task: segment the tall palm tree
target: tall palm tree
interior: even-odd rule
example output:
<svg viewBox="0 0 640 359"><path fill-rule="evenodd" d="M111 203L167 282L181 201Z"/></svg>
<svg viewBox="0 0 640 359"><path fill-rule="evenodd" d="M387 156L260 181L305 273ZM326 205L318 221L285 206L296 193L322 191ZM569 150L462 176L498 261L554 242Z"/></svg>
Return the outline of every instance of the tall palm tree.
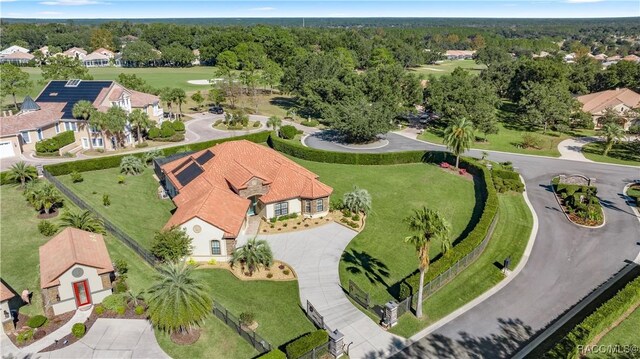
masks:
<svg viewBox="0 0 640 359"><path fill-rule="evenodd" d="M148 312L151 322L159 329L170 333L177 332L187 332L195 325L199 325L207 315L211 312L213 303L204 285L194 278L193 267L183 262L162 265L158 269L158 274L154 283L147 291L147 303L149 307Z"/></svg>
<svg viewBox="0 0 640 359"><path fill-rule="evenodd" d="M259 240L255 238L249 239L245 245L235 249L230 260L230 264L233 266L239 263L247 266L250 276L262 266L266 268L271 267L273 260L273 255L268 242L264 240Z"/></svg>
<svg viewBox="0 0 640 359"><path fill-rule="evenodd" d="M625 133L624 129L620 126L614 123L608 123L603 126L601 130L605 140L605 148L603 154L605 156L607 156L609 152L612 148L615 143L624 139L625 137Z"/></svg>
<svg viewBox="0 0 640 359"><path fill-rule="evenodd" d="M91 134L90 127L88 121L89 117L96 111L91 102L85 100L81 100L74 104L72 110L72 114L74 118L78 119L82 118L85 122L85 125L89 140L90 150L93 150L93 145L91 139Z"/></svg>
<svg viewBox="0 0 640 359"><path fill-rule="evenodd" d="M416 314L418 318L422 318L422 304L424 280L425 274L428 270L430 262L429 256L431 240L438 239L442 241L448 240L450 230L450 226L446 220L436 211L424 207L414 210L413 214L406 219L410 230L414 231L414 234L405 238L405 242L413 244L418 255L420 276Z"/></svg>
<svg viewBox="0 0 640 359"><path fill-rule="evenodd" d="M161 89L159 94L160 100L166 103L167 107L172 114L173 112L173 92L171 88L167 87L166 87L162 89Z"/></svg>
<svg viewBox="0 0 640 359"><path fill-rule="evenodd" d="M180 88L175 88L172 90L172 94L173 102L177 103L180 116L181 118L182 116L182 104L186 103L187 96L185 90Z"/></svg>
<svg viewBox="0 0 640 359"><path fill-rule="evenodd" d="M447 147L456 157L456 168L458 168L460 155L470 148L474 140L473 123L465 118L460 118L460 119L448 126L444 132L444 141Z"/></svg>
<svg viewBox="0 0 640 359"><path fill-rule="evenodd" d="M51 213L51 209L63 202L63 199L61 195L54 185L50 183L42 183L39 187L34 193L33 202L36 209L43 209L47 215Z"/></svg>
<svg viewBox="0 0 640 359"><path fill-rule="evenodd" d="M7 178L12 181L21 182L21 188L25 188L24 187L27 181L34 180L38 175L37 170L34 166L26 164L24 161L21 161L16 163L11 166L8 175L7 173Z"/></svg>
<svg viewBox="0 0 640 359"><path fill-rule="evenodd" d="M356 186L354 186L352 191L344 194L343 199L344 206L352 212L357 213L362 212L366 214L371 210L371 203L372 201L371 196L366 189L361 189Z"/></svg>
<svg viewBox="0 0 640 359"><path fill-rule="evenodd" d="M71 211L66 211L62 214L61 219L61 227L72 227L91 232L105 234L104 224L101 220L93 216L91 212L87 210L81 212Z"/></svg>
<svg viewBox="0 0 640 359"><path fill-rule="evenodd" d="M134 109L128 116L129 123L136 128L138 141L143 142L142 134L141 130L149 128L152 124L148 114L140 109Z"/></svg>
<svg viewBox="0 0 640 359"><path fill-rule="evenodd" d="M274 116L269 117L266 123L266 124L268 128L273 128L276 133L277 136L278 132L278 128L281 127L282 123L282 119L279 117L274 115Z"/></svg>

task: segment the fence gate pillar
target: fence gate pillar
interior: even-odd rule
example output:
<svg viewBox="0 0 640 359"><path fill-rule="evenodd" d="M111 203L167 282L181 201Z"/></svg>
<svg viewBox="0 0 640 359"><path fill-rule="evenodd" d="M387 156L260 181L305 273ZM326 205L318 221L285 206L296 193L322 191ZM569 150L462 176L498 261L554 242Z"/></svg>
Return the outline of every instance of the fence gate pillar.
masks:
<svg viewBox="0 0 640 359"><path fill-rule="evenodd" d="M344 335L337 329L329 333L329 350L330 354L336 358L340 358L344 353L343 347L344 343Z"/></svg>
<svg viewBox="0 0 640 359"><path fill-rule="evenodd" d="M390 328L396 325L398 320L398 303L395 301L390 301L385 304L384 311L384 316L383 323L385 327Z"/></svg>

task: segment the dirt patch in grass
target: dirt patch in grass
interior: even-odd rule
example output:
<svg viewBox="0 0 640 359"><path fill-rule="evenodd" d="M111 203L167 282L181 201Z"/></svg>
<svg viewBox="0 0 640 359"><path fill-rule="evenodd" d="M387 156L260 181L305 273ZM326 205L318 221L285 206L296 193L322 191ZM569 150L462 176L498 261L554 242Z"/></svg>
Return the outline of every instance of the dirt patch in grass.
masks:
<svg viewBox="0 0 640 359"><path fill-rule="evenodd" d="M189 345L195 343L200 337L201 329L194 328L187 332L175 332L170 335L171 340L175 343L179 345Z"/></svg>
<svg viewBox="0 0 640 359"><path fill-rule="evenodd" d="M37 218L40 219L48 219L57 217L59 213L58 209L54 210L50 213L41 213L37 215Z"/></svg>

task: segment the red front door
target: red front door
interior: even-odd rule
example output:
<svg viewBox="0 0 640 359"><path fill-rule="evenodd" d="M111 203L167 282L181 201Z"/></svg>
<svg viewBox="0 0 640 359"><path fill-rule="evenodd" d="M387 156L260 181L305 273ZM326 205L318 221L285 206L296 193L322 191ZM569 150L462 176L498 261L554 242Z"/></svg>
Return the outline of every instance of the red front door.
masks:
<svg viewBox="0 0 640 359"><path fill-rule="evenodd" d="M84 281L73 283L73 287L75 295L76 303L78 307L92 303L91 300L88 285L88 281L84 279Z"/></svg>

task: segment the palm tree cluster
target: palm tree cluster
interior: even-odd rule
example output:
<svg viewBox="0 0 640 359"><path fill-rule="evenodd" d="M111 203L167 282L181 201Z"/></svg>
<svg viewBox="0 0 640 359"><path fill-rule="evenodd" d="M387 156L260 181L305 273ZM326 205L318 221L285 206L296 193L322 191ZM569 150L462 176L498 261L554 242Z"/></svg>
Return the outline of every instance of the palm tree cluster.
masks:
<svg viewBox="0 0 640 359"><path fill-rule="evenodd" d="M444 130L444 142L449 150L456 156L456 163L455 167L458 168L460 155L470 148L475 138L473 127L473 123L465 118L461 118L453 123Z"/></svg>
<svg viewBox="0 0 640 359"><path fill-rule="evenodd" d="M267 127L269 128L273 128L274 132L275 130L276 135L278 135L278 128L281 127L282 123L282 119L278 116L274 115L270 117L269 117L266 123Z"/></svg>
<svg viewBox="0 0 640 359"><path fill-rule="evenodd" d="M367 214L371 211L372 205L372 201L371 196L366 189L361 189L354 185L353 191L345 193L343 197L343 206L353 213L361 213Z"/></svg>
<svg viewBox="0 0 640 359"><path fill-rule="evenodd" d="M160 100L166 103L168 110L173 113L173 105L176 104L178 105L179 116L182 117L182 105L186 102L187 96L185 90L180 88L174 88L164 87L160 92Z"/></svg>
<svg viewBox="0 0 640 359"><path fill-rule="evenodd" d="M230 263L232 267L240 263L242 266L247 268L250 276L261 267L268 268L273 264L273 255L268 242L264 240L259 240L255 237L248 240L245 245L235 249L230 260Z"/></svg>
<svg viewBox="0 0 640 359"><path fill-rule="evenodd" d="M7 176L8 180L21 183L21 188L24 188L27 182L36 179L38 176L37 169L31 165L27 165L23 160L12 165L9 170Z"/></svg>
<svg viewBox="0 0 640 359"><path fill-rule="evenodd" d="M42 211L47 214L51 213L53 209L61 207L64 201L62 196L58 190L56 189L54 185L48 182L32 181L25 184L24 195L28 202L38 211Z"/></svg>
<svg viewBox="0 0 640 359"><path fill-rule="evenodd" d="M60 227L71 227L87 231L89 232L105 234L106 233L103 222L98 218L96 218L90 211L86 210L81 212L73 211L66 211L62 214L61 218Z"/></svg>

